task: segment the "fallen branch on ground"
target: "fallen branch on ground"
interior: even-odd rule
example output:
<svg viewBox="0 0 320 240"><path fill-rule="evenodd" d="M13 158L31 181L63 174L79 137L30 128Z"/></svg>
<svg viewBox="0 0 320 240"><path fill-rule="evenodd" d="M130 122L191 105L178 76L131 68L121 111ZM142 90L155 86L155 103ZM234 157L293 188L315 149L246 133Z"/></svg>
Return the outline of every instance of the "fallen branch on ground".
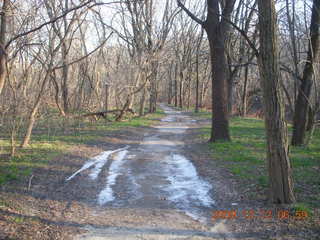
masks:
<svg viewBox="0 0 320 240"><path fill-rule="evenodd" d="M107 114L115 114L119 113L124 110L119 109L115 109L115 110L102 111L98 112L89 113L79 116L82 117L94 117L97 121L98 119L96 118L103 117L105 119L107 119ZM134 114L136 113L132 110L134 109L128 109L124 112L128 112L132 114Z"/></svg>

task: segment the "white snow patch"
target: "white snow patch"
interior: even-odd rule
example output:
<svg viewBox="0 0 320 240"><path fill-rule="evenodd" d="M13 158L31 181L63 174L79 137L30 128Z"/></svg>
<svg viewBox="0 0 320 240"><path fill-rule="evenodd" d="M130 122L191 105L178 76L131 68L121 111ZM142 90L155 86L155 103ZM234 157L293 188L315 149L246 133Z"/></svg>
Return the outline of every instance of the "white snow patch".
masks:
<svg viewBox="0 0 320 240"><path fill-rule="evenodd" d="M196 169L192 163L192 162L187 159L183 156L178 154L174 154L167 157L168 167L167 171L168 175L167 178L170 182L170 185L166 188L170 196L167 198L171 201L179 204L188 209L191 205L195 204L200 206L209 207L214 204L214 200L209 196L209 192L212 187L209 183L201 179L198 175Z"/></svg>
<svg viewBox="0 0 320 240"><path fill-rule="evenodd" d="M188 129L190 128L187 126L182 126L176 125L174 126L168 125L164 126L156 126L153 128L157 128L159 132L164 133L174 133L179 134L177 133L182 133L186 132L187 128Z"/></svg>
<svg viewBox="0 0 320 240"><path fill-rule="evenodd" d="M163 122L175 122L175 118L171 116L168 116L162 119L160 120Z"/></svg>
<svg viewBox="0 0 320 240"><path fill-rule="evenodd" d="M129 155L128 154L127 159L132 159L136 158L136 155Z"/></svg>
<svg viewBox="0 0 320 240"><path fill-rule="evenodd" d="M107 179L107 186L99 193L98 198L98 203L101 205L114 200L115 198L113 193L112 186L115 185L117 177L120 175L121 167L124 161L123 161L128 152L127 150L123 150L118 153L117 154L114 159L110 167L109 175Z"/></svg>
<svg viewBox="0 0 320 240"><path fill-rule="evenodd" d="M94 157L88 162L84 164L81 168L72 175L65 180L68 181L69 181L81 172L92 167L92 166L96 166L94 168L89 175L92 180L95 180L98 176L101 171L103 166L107 163L110 155L114 153L128 149L128 145L127 147L118 149L113 151L106 151Z"/></svg>

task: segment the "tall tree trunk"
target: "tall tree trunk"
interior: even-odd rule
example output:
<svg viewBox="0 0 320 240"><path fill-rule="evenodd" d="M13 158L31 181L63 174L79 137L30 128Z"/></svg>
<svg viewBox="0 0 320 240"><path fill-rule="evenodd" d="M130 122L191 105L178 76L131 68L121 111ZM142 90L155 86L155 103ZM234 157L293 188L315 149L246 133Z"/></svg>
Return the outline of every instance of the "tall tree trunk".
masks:
<svg viewBox="0 0 320 240"><path fill-rule="evenodd" d="M150 89L150 97L149 112L152 113L156 112L157 96L157 76L158 66L158 62L154 61L151 64L151 72Z"/></svg>
<svg viewBox="0 0 320 240"><path fill-rule="evenodd" d="M214 142L218 140L228 141L230 140L229 129L229 122L228 99L228 84L227 80L228 70L227 61L225 53L225 44L222 36L216 35L220 33L214 33L208 32L211 55L212 79L212 123L211 136L210 141Z"/></svg>
<svg viewBox="0 0 320 240"><path fill-rule="evenodd" d="M293 123L293 128L292 145L304 145L305 141L308 119L308 112L310 105L311 97L310 99L313 82L314 68L313 64L317 58L319 51L319 36L320 14L320 0L314 0L313 3L310 30L310 39L309 43L307 59L304 70L295 107Z"/></svg>
<svg viewBox="0 0 320 240"><path fill-rule="evenodd" d="M234 8L235 0L224 0L223 9L218 0L207 0L207 18L204 23L193 15L187 12L192 18L202 25L206 32L209 40L212 75L212 125L210 142L221 141L230 141L229 126L228 97L228 83L229 71L226 54L227 36L228 38L230 30L229 23Z"/></svg>
<svg viewBox="0 0 320 240"><path fill-rule="evenodd" d="M173 95L172 90L173 86L172 75L172 67L169 68L168 81L168 101L167 101L170 106L172 102L172 97Z"/></svg>
<svg viewBox="0 0 320 240"><path fill-rule="evenodd" d="M233 99L234 85L235 79L237 75L239 70L235 70L233 73L231 70L230 64L232 63L230 58L231 57L227 56L227 60L228 74L228 93L228 109L229 115L232 115L233 109ZM228 46L229 48L229 43Z"/></svg>
<svg viewBox="0 0 320 240"><path fill-rule="evenodd" d="M66 113L70 112L69 111L69 95L68 86L69 72L69 68L67 58L68 52L67 48L66 43L63 43L62 46L62 56L63 60L62 77L62 95L64 111Z"/></svg>
<svg viewBox="0 0 320 240"><path fill-rule="evenodd" d="M183 73L181 70L179 75L180 77L180 82L179 86L180 84L179 91L179 107L182 108L183 106Z"/></svg>
<svg viewBox="0 0 320 240"><path fill-rule="evenodd" d="M196 69L196 91L195 89L196 93L196 96L195 111L197 114L199 111L199 54L197 53Z"/></svg>
<svg viewBox="0 0 320 240"><path fill-rule="evenodd" d="M242 117L246 117L247 111L247 98L248 82L248 73L249 69L247 65L245 68L245 77L243 89L242 98L242 111L241 113Z"/></svg>
<svg viewBox="0 0 320 240"><path fill-rule="evenodd" d="M178 67L176 63L175 67L174 82L174 104L176 108L178 105L178 81L177 77Z"/></svg>
<svg viewBox="0 0 320 240"><path fill-rule="evenodd" d="M109 84L105 84L105 107L106 115L105 115L107 118L107 111L109 110L109 106L110 90L110 86Z"/></svg>
<svg viewBox="0 0 320 240"><path fill-rule="evenodd" d="M7 22L7 13L9 9L9 5L10 1L8 0L4 0L3 3L1 11L1 17L0 36L0 96L1 94L5 84L6 74L6 63L7 59L5 45L6 40Z"/></svg>
<svg viewBox="0 0 320 240"><path fill-rule="evenodd" d="M145 112L146 96L146 87L144 87L141 94L140 105L139 114L140 118L142 116L144 116Z"/></svg>
<svg viewBox="0 0 320 240"><path fill-rule="evenodd" d="M196 62L196 95L195 112L198 113L199 111L199 61L200 49L203 37L204 32L202 28L199 40L197 45Z"/></svg>
<svg viewBox="0 0 320 240"><path fill-rule="evenodd" d="M260 42L259 67L261 78L261 84L263 89L264 99L265 120L267 140L267 156L269 176L271 201L278 204L285 203L290 203L294 202L293 186L291 174L291 167L288 155L288 142L287 127L284 118L284 110L282 92L281 92L278 43L277 28L277 23L274 0L258 0L259 14Z"/></svg>

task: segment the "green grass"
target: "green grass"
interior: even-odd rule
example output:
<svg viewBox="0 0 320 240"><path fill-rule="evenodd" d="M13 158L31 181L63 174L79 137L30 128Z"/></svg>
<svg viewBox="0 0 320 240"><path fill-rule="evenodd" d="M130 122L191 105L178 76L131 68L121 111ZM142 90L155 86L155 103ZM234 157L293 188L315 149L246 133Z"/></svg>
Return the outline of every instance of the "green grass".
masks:
<svg viewBox="0 0 320 240"><path fill-rule="evenodd" d="M230 130L232 138L232 142L224 142L208 143L213 155L213 159L217 160L220 164L228 169L238 179L243 182L243 186L253 185L255 189L266 192L268 185L268 180L266 164L266 141L264 123L262 120L250 118L241 118L237 117L230 120ZM320 129L317 129L310 145L306 147L290 147L290 159L292 163L295 192L298 201L307 208L312 207L320 208L320 176L319 172L320 168ZM202 137L206 139L210 138L210 127L203 128ZM193 115L205 118L210 118L210 113L201 113ZM289 126L289 133L293 130Z"/></svg>
<svg viewBox="0 0 320 240"><path fill-rule="evenodd" d="M0 139L0 185L4 184L11 181L15 181L31 175L34 168L45 168L50 161L59 156L67 152L73 146L80 144L85 144L90 142L103 140L107 133L109 132L136 127L149 126L155 123L158 119L162 117L164 113L160 109L156 113L147 115L144 117L126 117L122 122L108 122L103 119L93 122L87 119L75 118L61 118L57 112L50 112L50 114L40 119L34 129L30 145L25 149L17 149L17 153L15 157L9 157L10 147L9 135L2 136ZM20 142L23 135L23 131L21 131L17 142Z"/></svg>
<svg viewBox="0 0 320 240"><path fill-rule="evenodd" d="M13 222L18 223L16 224L21 224L25 222L25 218L23 217L16 216L12 218Z"/></svg>
<svg viewBox="0 0 320 240"><path fill-rule="evenodd" d="M5 158L0 160L0 185L10 181L18 180L22 177L26 177L31 175L33 168L40 167L45 167L49 161L63 153L67 149L68 145L66 143L58 142L59 141L49 143L47 142L40 142L36 140L27 148L19 150L16 156L12 157ZM0 140L0 145L5 147L3 151L5 154L6 148L9 152L9 145L8 141L4 140Z"/></svg>

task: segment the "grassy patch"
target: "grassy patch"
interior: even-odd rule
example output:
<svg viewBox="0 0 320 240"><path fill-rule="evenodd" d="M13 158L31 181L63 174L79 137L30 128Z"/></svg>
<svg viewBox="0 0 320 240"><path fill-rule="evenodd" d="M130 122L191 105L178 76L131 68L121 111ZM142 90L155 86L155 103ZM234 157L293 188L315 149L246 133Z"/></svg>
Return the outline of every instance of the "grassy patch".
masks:
<svg viewBox="0 0 320 240"><path fill-rule="evenodd" d="M160 109L156 113L147 115L144 117L128 117L120 122L109 122L103 119L93 122L88 119L78 118L63 118L59 116L57 112L50 112L50 114L43 117L38 121L33 132L31 144L25 149L18 149L17 153L15 157L9 157L10 147L9 134L0 138L0 185L7 182L19 180L21 178L31 176L33 168L45 168L49 161L66 152L73 146L80 144L85 144L92 141L97 141L101 140L105 137L107 132L110 132L133 127L149 126L155 123L157 119L161 118L164 114ZM18 142L20 142L24 132L23 128L18 137Z"/></svg>
<svg viewBox="0 0 320 240"><path fill-rule="evenodd" d="M253 185L254 190L266 192L268 185L268 180L266 162L266 141L264 123L262 120L249 118L233 118L230 122L230 129L232 138L232 142L225 142L209 143L209 146L212 151L213 158L218 161L221 165L225 167L237 178L242 182L244 187ZM307 209L310 208L320 208L320 202L320 129L316 130L312 143L307 147L290 147L290 158L293 168L293 175L295 186L295 192L298 202ZM210 135L210 127L202 129L203 133L202 137L208 139ZM207 116L200 112L200 116ZM292 130L290 126L289 133Z"/></svg>
<svg viewBox="0 0 320 240"><path fill-rule="evenodd" d="M24 217L23 217L15 216L17 217L13 217L12 220L14 222L18 224L21 224L25 222L25 221Z"/></svg>
<svg viewBox="0 0 320 240"><path fill-rule="evenodd" d="M32 174L32 168L41 167L45 167L47 163L55 157L62 153L66 150L68 146L64 143L56 141L57 142L41 142L35 140L29 147L25 149L19 150L15 157L8 157L0 160L0 185L10 181L18 180L22 177L26 177ZM9 150L9 146L8 141L2 140L1 144L6 145L5 149Z"/></svg>

